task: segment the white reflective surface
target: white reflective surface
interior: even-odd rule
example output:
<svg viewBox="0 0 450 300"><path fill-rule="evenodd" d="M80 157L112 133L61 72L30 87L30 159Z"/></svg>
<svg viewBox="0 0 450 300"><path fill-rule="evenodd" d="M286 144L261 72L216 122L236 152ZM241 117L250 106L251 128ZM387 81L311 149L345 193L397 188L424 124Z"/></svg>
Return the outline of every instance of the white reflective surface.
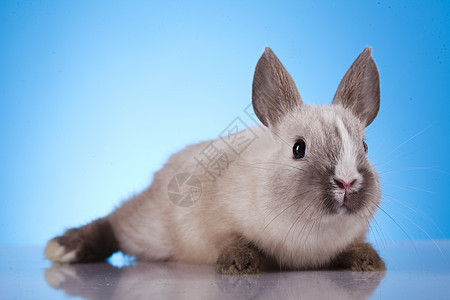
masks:
<svg viewBox="0 0 450 300"><path fill-rule="evenodd" d="M86 299L225 299L233 298L246 299L434 299L450 299L450 266L447 260L450 256L450 241L441 241L436 244L432 242L419 242L380 246L380 252L388 266L388 272L309 271L297 272L276 272L242 276L217 275L212 266L187 265L172 263L134 263L117 256L109 263L78 265L52 265L43 259L42 248L12 248L4 247L0 248L1 259L0 270L0 299L56 299L70 297Z"/></svg>

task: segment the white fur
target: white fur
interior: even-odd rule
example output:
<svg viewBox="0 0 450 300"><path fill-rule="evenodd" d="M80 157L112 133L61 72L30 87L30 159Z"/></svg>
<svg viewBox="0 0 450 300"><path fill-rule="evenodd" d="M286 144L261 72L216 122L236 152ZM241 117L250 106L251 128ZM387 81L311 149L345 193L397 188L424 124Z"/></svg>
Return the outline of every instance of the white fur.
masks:
<svg viewBox="0 0 450 300"><path fill-rule="evenodd" d="M339 159L337 163L336 170L336 178L348 183L354 180L356 180L354 185L348 191L357 191L360 187L362 183L362 178L361 174L357 170L357 163L356 150L355 145L350 136L341 119L337 115L335 118L335 125L338 129L342 140L342 148Z"/></svg>
<svg viewBox="0 0 450 300"><path fill-rule="evenodd" d="M50 260L57 263L70 263L74 261L76 257L77 252L76 250L68 251L66 250L64 246L62 246L57 242L54 239L47 244L45 251L45 256Z"/></svg>

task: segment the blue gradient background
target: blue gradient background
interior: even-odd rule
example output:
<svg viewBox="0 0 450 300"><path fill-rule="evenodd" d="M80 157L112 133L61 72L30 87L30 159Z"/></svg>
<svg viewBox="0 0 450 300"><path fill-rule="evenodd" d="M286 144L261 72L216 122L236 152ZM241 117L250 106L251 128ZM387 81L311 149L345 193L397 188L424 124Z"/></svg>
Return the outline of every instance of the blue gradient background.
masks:
<svg viewBox="0 0 450 300"><path fill-rule="evenodd" d="M383 207L372 226L370 239L378 244L394 240L450 238L450 181L449 136L450 122L449 51L450 5L448 1L297 1L283 3L230 1L225 4L214 4L209 1L191 3L172 1L161 3L133 1L1 1L0 7L0 244L42 244L68 227L80 225L108 213L123 200L143 189L170 155L191 143L216 137L251 102L251 87L254 68L266 45L271 47L294 78L304 101L311 104L329 103L342 76L363 48L370 45L381 76L381 111L367 132L370 157L380 172L384 191Z"/></svg>

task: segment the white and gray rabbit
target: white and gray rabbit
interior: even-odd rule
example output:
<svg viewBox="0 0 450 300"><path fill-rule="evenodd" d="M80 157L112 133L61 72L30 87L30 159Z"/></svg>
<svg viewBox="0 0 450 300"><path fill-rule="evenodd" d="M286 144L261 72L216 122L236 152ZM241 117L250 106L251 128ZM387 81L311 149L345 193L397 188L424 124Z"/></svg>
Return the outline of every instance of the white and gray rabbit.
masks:
<svg viewBox="0 0 450 300"><path fill-rule="evenodd" d="M239 273L256 272L260 267L270 263L285 269L315 269L334 268L367 271L385 269L385 264L370 244L365 241L368 225L380 202L381 195L378 176L366 156L365 129L376 117L380 103L379 75L369 48L365 48L346 73L339 85L331 106L310 106L304 104L292 78L270 48L266 48L256 67L253 82L252 102L255 113L263 125L244 129L227 137L190 146L172 156L162 169L156 173L152 184L140 194L128 200L109 215L81 227L68 230L64 234L49 241L45 250L46 257L56 263L84 263L104 260L118 250L142 260L157 261L172 261L200 264L216 264L217 271L225 273ZM241 150L226 146L240 140ZM210 161L199 160L199 153L207 154Z"/></svg>

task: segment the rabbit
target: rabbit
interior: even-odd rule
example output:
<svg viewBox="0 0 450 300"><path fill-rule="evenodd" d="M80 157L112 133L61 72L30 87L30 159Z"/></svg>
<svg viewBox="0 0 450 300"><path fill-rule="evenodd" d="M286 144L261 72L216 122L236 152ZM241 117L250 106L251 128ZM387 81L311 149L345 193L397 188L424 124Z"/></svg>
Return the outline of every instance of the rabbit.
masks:
<svg viewBox="0 0 450 300"><path fill-rule="evenodd" d="M248 128L217 139L189 146L171 157L161 170L154 175L153 183L144 191L125 202L110 214L81 227L68 230L62 235L49 241L45 249L45 256L55 263L85 263L103 261L118 250L144 261L172 261L185 263L214 265L219 274L244 274L257 272L268 266L289 270L336 269L362 271L381 271L386 269L385 264L371 244L365 241L369 223L380 203L381 193L378 175L366 156L368 149L365 139L365 129L377 116L380 105L379 75L369 47L365 48L348 70L339 84L331 105L323 106L312 106L304 104L292 78L272 50L266 47L255 68L252 90L252 105L256 116L263 125ZM232 147L236 141L240 141L237 147Z"/></svg>

